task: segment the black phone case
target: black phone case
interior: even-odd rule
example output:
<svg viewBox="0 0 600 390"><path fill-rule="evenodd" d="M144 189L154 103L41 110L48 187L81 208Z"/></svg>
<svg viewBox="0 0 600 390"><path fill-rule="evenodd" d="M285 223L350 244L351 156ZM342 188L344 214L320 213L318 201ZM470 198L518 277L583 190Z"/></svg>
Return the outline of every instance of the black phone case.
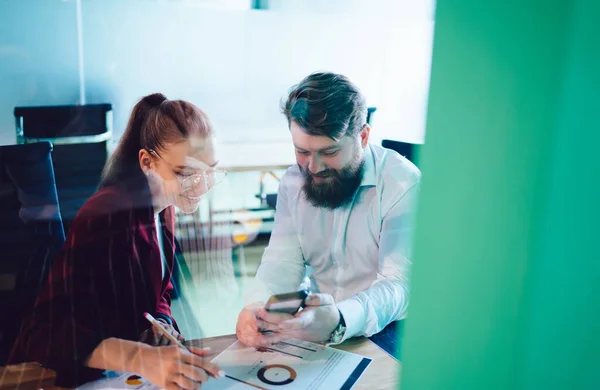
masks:
<svg viewBox="0 0 600 390"><path fill-rule="evenodd" d="M265 308L268 312L284 313L292 315L296 314L300 309L304 307L304 303L306 298L310 293L306 290L302 290L294 292L288 293L275 295L271 296L266 305ZM296 300L301 298L301 302L299 306L294 308L286 308L270 309L269 306L274 303L284 302L291 300Z"/></svg>

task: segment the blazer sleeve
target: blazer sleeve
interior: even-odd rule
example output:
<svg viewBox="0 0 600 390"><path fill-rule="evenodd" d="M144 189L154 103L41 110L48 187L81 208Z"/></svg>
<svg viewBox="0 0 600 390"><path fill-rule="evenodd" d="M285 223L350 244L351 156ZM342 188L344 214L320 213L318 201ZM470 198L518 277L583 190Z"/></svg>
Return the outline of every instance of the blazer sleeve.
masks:
<svg viewBox="0 0 600 390"><path fill-rule="evenodd" d="M85 360L104 339L115 336L115 329L118 329L118 321L119 305L127 305L127 300L119 299L119 285L127 281L123 278L130 274L131 265L124 261L123 254L131 249L130 235L123 231L123 226L127 226L127 212L106 215L98 214L78 216L73 223L71 230L61 252L55 262L45 285L36 303L35 308L20 337L21 353L30 361L36 361L57 372L57 385L70 387L99 376L102 372L84 367ZM114 306L106 303L114 301Z"/></svg>
<svg viewBox="0 0 600 390"><path fill-rule="evenodd" d="M173 286L170 280L169 281L161 296L160 300L157 305L157 315L162 317L166 316L168 321L172 324L174 324L174 320L171 313L171 294L173 290Z"/></svg>

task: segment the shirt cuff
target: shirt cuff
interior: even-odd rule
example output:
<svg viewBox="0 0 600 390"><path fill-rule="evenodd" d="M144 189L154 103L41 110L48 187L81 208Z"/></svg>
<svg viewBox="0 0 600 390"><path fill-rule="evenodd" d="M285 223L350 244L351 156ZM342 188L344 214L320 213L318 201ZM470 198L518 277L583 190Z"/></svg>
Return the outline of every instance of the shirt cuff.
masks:
<svg viewBox="0 0 600 390"><path fill-rule="evenodd" d="M359 300L353 297L337 303L337 307L342 315L346 324L346 331L342 340L343 341L362 333L366 322L365 310Z"/></svg>
<svg viewBox="0 0 600 390"><path fill-rule="evenodd" d="M155 317L157 318L155 319L162 319L166 321L169 325L173 326L173 322L171 318L168 316L162 313L156 313Z"/></svg>

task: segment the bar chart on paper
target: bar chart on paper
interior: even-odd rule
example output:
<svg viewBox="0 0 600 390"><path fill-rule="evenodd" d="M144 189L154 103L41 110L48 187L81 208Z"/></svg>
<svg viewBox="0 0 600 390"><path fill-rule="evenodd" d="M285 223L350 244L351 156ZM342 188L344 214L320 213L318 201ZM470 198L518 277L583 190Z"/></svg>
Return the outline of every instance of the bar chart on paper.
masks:
<svg viewBox="0 0 600 390"><path fill-rule="evenodd" d="M213 362L219 365L227 374L226 378L216 380L212 379L201 387L205 390L217 390L226 389L230 390L257 389L301 389L314 390L337 389L351 389L371 362L370 358L308 342L290 339L267 348L258 348L248 347L238 342L235 343L218 356Z"/></svg>

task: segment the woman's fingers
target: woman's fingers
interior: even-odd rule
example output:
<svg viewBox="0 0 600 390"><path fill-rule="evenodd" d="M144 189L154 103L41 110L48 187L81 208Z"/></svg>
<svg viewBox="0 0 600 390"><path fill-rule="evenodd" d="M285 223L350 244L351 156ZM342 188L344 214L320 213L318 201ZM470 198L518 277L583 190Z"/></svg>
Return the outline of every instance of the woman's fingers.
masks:
<svg viewBox="0 0 600 390"><path fill-rule="evenodd" d="M222 377L225 375L223 371L216 364L210 363L208 358L205 355L207 354L196 354L195 349L190 351L193 353L188 353L184 355L184 361L189 365L201 368L210 374L215 377Z"/></svg>
<svg viewBox="0 0 600 390"><path fill-rule="evenodd" d="M193 390L197 389L201 386L202 382L193 380L182 374L181 374L174 376L173 381L174 383L180 387L178 388L189 390Z"/></svg>

